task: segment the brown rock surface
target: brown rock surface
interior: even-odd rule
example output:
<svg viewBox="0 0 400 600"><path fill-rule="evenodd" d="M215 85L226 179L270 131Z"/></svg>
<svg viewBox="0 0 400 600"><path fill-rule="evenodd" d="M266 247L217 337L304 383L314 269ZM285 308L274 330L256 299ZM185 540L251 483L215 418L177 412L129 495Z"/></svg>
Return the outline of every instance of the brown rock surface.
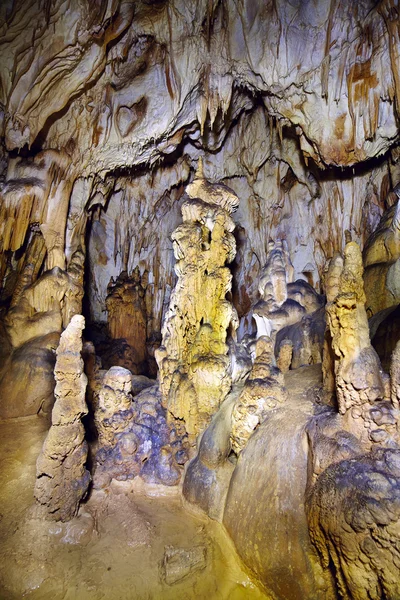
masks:
<svg viewBox="0 0 400 600"><path fill-rule="evenodd" d="M145 291L141 285L140 270L136 268L130 277L126 272L121 273L115 282L111 281L107 288L108 294L106 300L107 318L109 334L112 340L125 340L132 350L132 359L121 365L129 369L132 373L137 374L144 372L147 355L146 349L147 333L147 320L145 300ZM118 365L114 358L113 364Z"/></svg>

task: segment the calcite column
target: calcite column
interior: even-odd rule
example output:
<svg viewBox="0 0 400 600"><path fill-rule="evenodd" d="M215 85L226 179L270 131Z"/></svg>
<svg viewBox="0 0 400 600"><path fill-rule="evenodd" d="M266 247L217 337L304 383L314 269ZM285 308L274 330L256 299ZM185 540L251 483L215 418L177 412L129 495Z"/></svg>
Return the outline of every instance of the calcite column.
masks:
<svg viewBox="0 0 400 600"><path fill-rule="evenodd" d="M239 199L229 188L220 184L210 184L204 177L200 166L193 183L187 189L188 198L182 206L183 224L179 226L172 235L178 280L172 295L162 330L162 345L156 353L156 358L160 372L160 387L170 418L182 420L189 434L197 434L205 428L231 388L230 364L226 340L228 327L235 319L235 311L227 296L231 289L232 275L227 266L234 258L236 250L235 238L232 234L235 226L229 214L238 208Z"/></svg>
<svg viewBox="0 0 400 600"><path fill-rule="evenodd" d="M42 507L47 517L56 520L67 521L76 515L81 500L86 494L91 477L85 466L87 455L87 446L84 428L81 419L87 412L85 397L87 378L83 371L84 367L81 355L82 347L82 334L85 324L84 316L75 315L61 336L60 343L57 349L57 359L54 373L56 381L55 394L56 401L52 413L52 423L37 462L37 476L34 493L37 502Z"/></svg>
<svg viewBox="0 0 400 600"><path fill-rule="evenodd" d="M381 374L382 370L379 359L370 342L368 320L365 308L365 296L363 282L363 268L361 250L356 242L349 242L345 247L343 260L339 255L332 260L328 271L326 284L327 302L326 310L328 323L332 338L332 345L335 355L335 370L336 388L340 413L344 414L349 409L356 405L361 405L367 402L373 402L384 395L384 387Z"/></svg>

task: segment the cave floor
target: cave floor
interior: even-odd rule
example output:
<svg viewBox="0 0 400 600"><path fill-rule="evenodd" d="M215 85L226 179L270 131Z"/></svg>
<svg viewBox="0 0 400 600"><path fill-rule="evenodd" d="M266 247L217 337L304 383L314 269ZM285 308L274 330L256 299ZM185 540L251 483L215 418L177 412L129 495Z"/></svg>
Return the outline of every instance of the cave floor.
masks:
<svg viewBox="0 0 400 600"><path fill-rule="evenodd" d="M267 598L245 573L229 539L220 525L206 518L193 514L182 506L180 493L166 490L115 482L105 491L94 491L76 519L67 524L52 523L39 519L34 505L33 492L35 477L35 465L47 428L46 421L37 417L0 422L0 599L5 600L27 598L35 600L97 600L101 599L168 600L216 599L221 600L261 600ZM162 563L166 547L186 550L200 548L200 553L206 556L205 567L191 570L186 577L168 585L162 575Z"/></svg>

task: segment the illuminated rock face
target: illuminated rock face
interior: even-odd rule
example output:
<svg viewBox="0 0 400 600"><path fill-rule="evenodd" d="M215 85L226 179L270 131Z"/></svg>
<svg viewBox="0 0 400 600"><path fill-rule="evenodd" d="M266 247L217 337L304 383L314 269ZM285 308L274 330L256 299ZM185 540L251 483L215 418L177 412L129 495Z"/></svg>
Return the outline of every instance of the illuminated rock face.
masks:
<svg viewBox="0 0 400 600"><path fill-rule="evenodd" d="M233 234L234 224L229 214L238 206L238 199L231 190L221 185L211 185L199 170L196 179L187 190L189 197L182 206L183 223L172 234L175 255L177 262L175 268L178 278L165 319L162 332L163 337L162 344L156 355L160 371L160 387L166 408L172 418L183 420L188 434L196 434L203 430L231 388L230 363L226 341L228 327L236 327L236 313L227 296L231 289L232 275L227 266L234 259L236 246Z"/></svg>
<svg viewBox="0 0 400 600"><path fill-rule="evenodd" d="M56 399L52 414L52 424L37 462L37 476L35 488L35 497L47 518L56 520L67 521L76 515L81 500L86 494L90 480L90 473L85 467L87 456L87 444L84 438L86 432L80 418L88 413L85 398L87 378L83 371L82 348L82 331L85 325L84 318L80 315L75 315L61 336L54 373L56 381L55 394Z"/></svg>

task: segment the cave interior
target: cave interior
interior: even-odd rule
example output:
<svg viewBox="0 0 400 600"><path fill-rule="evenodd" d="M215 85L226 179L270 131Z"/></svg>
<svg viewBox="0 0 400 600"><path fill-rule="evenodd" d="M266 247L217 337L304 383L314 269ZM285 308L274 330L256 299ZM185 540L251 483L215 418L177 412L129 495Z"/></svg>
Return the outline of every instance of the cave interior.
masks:
<svg viewBox="0 0 400 600"><path fill-rule="evenodd" d="M0 15L0 598L41 600L195 600L400 600L400 29L399 0L1 0Z"/></svg>

